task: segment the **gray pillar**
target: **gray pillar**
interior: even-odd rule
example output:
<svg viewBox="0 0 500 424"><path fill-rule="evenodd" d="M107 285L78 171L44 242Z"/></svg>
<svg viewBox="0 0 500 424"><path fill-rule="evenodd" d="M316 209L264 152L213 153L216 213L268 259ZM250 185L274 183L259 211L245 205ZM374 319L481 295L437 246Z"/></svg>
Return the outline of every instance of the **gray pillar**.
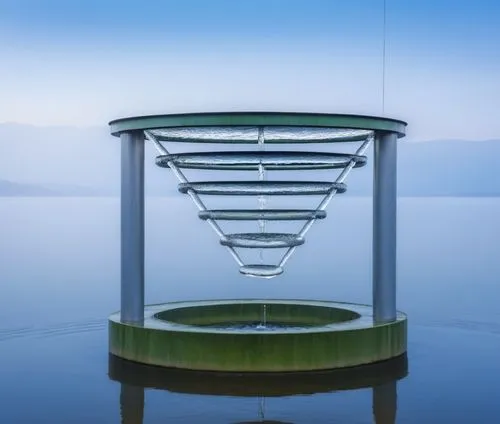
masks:
<svg viewBox="0 0 500 424"><path fill-rule="evenodd" d="M376 135L374 149L374 176L373 199L373 310L374 322L390 322L396 320L396 225L397 203L397 135L393 133L380 133Z"/></svg>
<svg viewBox="0 0 500 424"><path fill-rule="evenodd" d="M142 132L121 133L121 322L142 322L144 317L144 137Z"/></svg>

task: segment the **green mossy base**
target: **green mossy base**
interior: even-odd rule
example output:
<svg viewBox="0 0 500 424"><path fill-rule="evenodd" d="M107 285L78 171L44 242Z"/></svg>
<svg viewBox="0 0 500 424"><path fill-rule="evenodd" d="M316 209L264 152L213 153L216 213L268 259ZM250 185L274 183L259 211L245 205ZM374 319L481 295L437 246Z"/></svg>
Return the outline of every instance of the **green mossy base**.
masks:
<svg viewBox="0 0 500 424"><path fill-rule="evenodd" d="M119 313L113 314L109 321L109 347L112 354L132 361L165 367L207 371L264 372L309 371L349 367L378 362L399 356L406 352L407 338L407 322L405 314L399 313L396 322L373 325L372 308L368 306L332 302L293 300L222 300L218 301L177 302L145 307L145 319L143 324L121 323ZM208 311L213 312L214 322L221 322L221 317L229 321L253 320L256 311L260 311L263 304L267 305L268 319L284 320L309 326L301 330L273 331L239 331L208 328L202 326L210 322Z"/></svg>

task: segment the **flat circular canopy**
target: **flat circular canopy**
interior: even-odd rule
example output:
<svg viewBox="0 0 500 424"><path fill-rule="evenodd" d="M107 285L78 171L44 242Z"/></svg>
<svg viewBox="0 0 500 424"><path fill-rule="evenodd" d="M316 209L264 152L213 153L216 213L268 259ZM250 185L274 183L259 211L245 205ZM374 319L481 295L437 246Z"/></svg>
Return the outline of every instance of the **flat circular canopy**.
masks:
<svg viewBox="0 0 500 424"><path fill-rule="evenodd" d="M222 112L220 113L200 113L157 115L123 118L114 120L109 123L112 136L118 136L123 132L164 128L195 127L215 127L250 126L254 127L267 126L300 127L314 127L369 130L397 133L399 138L404 136L407 123L403 121L382 117L356 115L336 114L261 112Z"/></svg>

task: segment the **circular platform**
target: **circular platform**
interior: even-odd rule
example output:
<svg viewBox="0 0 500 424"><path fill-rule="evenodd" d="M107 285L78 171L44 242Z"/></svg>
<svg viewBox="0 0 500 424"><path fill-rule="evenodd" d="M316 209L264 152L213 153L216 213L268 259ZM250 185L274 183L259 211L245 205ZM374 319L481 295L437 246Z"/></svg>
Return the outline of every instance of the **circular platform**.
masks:
<svg viewBox="0 0 500 424"><path fill-rule="evenodd" d="M371 306L322 301L292 300L256 300L223 300L180 302L146 306L144 323L120 323L120 312L113 314L109 321L109 333L110 353L122 358L141 363L166 367L206 371L247 372L278 372L323 370L350 367L382 361L402 355L406 352L406 316L399 312L395 322L374 325ZM253 324L261 323L265 313L265 326Z"/></svg>

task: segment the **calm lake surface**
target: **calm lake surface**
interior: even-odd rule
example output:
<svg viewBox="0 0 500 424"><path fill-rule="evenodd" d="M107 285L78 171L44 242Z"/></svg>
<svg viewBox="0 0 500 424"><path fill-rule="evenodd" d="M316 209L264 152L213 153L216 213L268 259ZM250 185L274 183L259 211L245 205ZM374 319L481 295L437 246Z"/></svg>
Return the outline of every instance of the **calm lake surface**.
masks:
<svg viewBox="0 0 500 424"><path fill-rule="evenodd" d="M305 382L289 380L222 380L204 375L158 373L110 361L107 349L107 316L119 308L119 200L114 198L0 198L0 423L9 423L220 423L270 422L281 423L372 423L375 409L378 423L410 423L493 423L500 414L500 307L500 198L400 198L398 216L398 308L409 315L408 372L396 372L389 367L368 371L366 375L323 375ZM319 299L371 303L371 199L340 197L330 205L328 219L314 225L303 245L290 260L283 276L268 281L243 277L206 223L198 221L194 207L187 198L147 198L146 287L147 304L175 300L241 298L274 298Z"/></svg>

